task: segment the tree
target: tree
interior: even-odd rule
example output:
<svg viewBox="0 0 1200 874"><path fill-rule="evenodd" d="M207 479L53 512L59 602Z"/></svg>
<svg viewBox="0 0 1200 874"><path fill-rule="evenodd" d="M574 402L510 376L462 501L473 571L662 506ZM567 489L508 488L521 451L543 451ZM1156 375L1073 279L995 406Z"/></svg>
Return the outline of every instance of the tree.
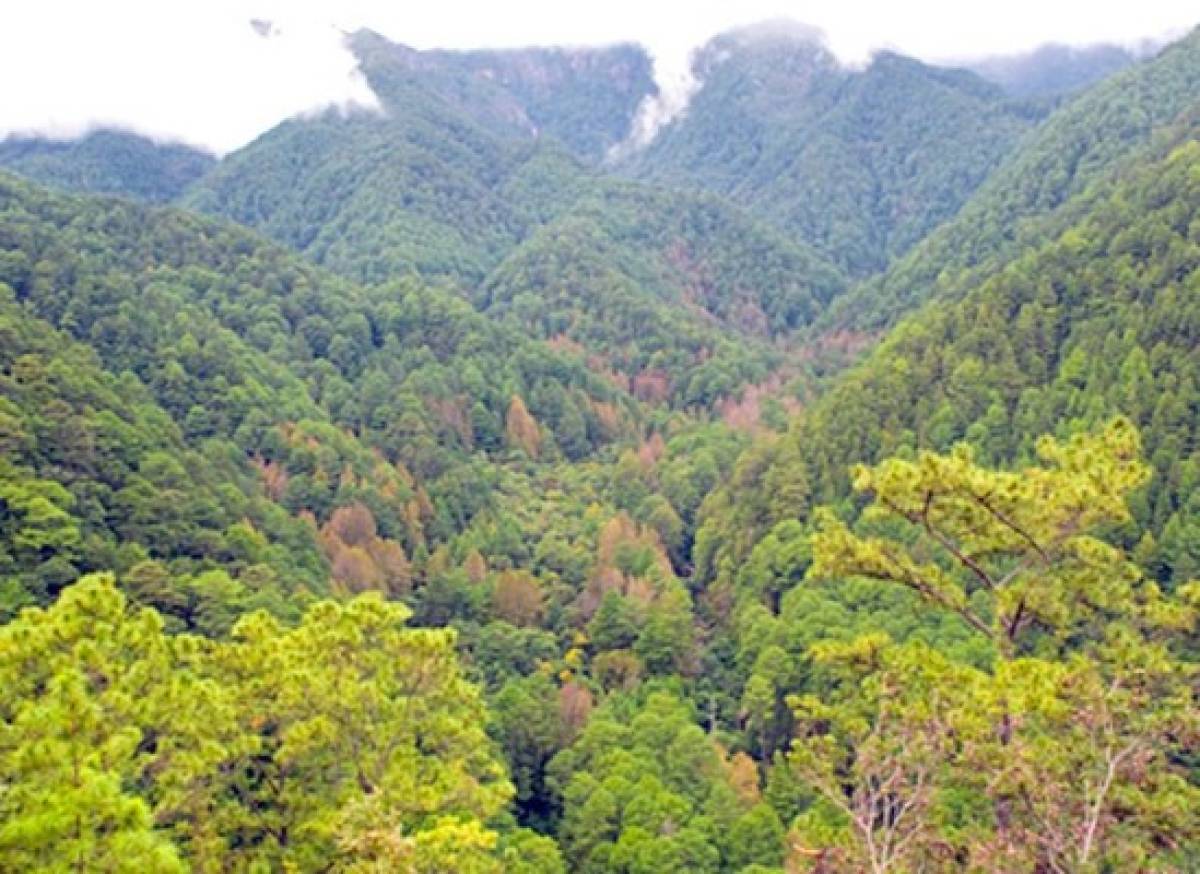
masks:
<svg viewBox="0 0 1200 874"><path fill-rule="evenodd" d="M639 618L636 608L625 597L615 590L609 590L604 594L596 611L587 627L591 643L600 651L614 650L628 648L637 639L639 632Z"/></svg>
<svg viewBox="0 0 1200 874"><path fill-rule="evenodd" d="M498 835L484 824L503 809L512 791L482 729L485 716L480 694L459 672L452 631L407 629L408 609L369 595L344 604L321 602L311 608L297 627L285 628L262 611L240 619L227 642L164 633L163 619L152 609L130 609L111 576L93 576L67 588L52 608L27 610L0 631L0 677L6 693L0 707L0 868L7 870L220 871L265 868L348 871L399 870L420 874L444 871L499 872Z"/></svg>
<svg viewBox="0 0 1200 874"><path fill-rule="evenodd" d="M954 870L953 848L937 831L935 810L940 802L955 744L946 692L974 679L972 669L954 665L926 646L895 646L882 634L843 644L828 643L812 647L812 658L817 662L840 671L845 682L839 695L827 701L816 695L793 696L790 700L797 722L797 734L787 762L819 795L824 804L811 807L797 822L796 849L813 870L825 872L893 872Z"/></svg>
<svg viewBox="0 0 1200 874"><path fill-rule="evenodd" d="M690 596L681 585L672 584L657 600L649 610L633 648L635 653L650 672L667 673L694 673L696 659Z"/></svg>
<svg viewBox="0 0 1200 874"><path fill-rule="evenodd" d="M75 571L71 563L77 556L83 541L78 524L69 512L74 504L74 496L58 482L36 478L14 467L5 458L0 458L0 575L15 575L39 596L53 593L45 590L58 587L45 584L57 582L51 568L56 563L63 564L70 575Z"/></svg>
<svg viewBox="0 0 1200 874"><path fill-rule="evenodd" d="M5 689L0 719L0 868L15 870L185 871L180 844L190 848L199 862L206 857L214 837L207 813L207 786L236 746L238 734L227 689L204 678L193 663L198 644L165 637L161 618L151 609L130 610L111 576L91 576L67 589L48 610L30 609L0 630L0 681Z"/></svg>
<svg viewBox="0 0 1200 874"><path fill-rule="evenodd" d="M518 626L528 626L536 623L543 611L543 598L540 585L536 579L526 571L506 571L497 575L492 600L495 613L498 617Z"/></svg>
<svg viewBox="0 0 1200 874"><path fill-rule="evenodd" d="M518 395L514 394L511 399L506 418L506 432L508 440L510 446L520 449L533 459L538 457L542 439L539 427L537 423L529 412L522 398Z"/></svg>
<svg viewBox="0 0 1200 874"><path fill-rule="evenodd" d="M1064 445L1046 436L1038 441L1038 453L1045 465L1013 473L987 470L974 465L971 447L962 443L948 456L923 451L915 462L892 458L871 469L861 466L854 469L854 489L872 495L873 503L863 512L863 523L907 522L915 543L898 536L856 536L829 511L820 512L810 578L864 576L908 587L939 608L952 611L993 642L1003 657L1011 658L1048 632L1052 639L1064 637L1090 618L1129 609L1139 573L1120 550L1093 536L1099 528L1130 522L1126 496L1147 480L1150 471L1139 459L1140 440L1130 422L1118 418L1096 435L1079 435Z"/></svg>
<svg viewBox="0 0 1200 874"><path fill-rule="evenodd" d="M495 835L480 824L502 808L512 793L501 766L492 759L483 726L485 713L478 691L462 678L455 655L453 631L406 629L407 608L367 594L344 605L324 601L308 610L298 628L287 630L263 613L249 615L234 627L233 641L219 652L220 677L237 692L244 727L256 740L256 754L229 772L233 780L222 815L222 832L230 837L230 855L273 865L352 866L365 859L415 870L439 870L438 865L463 870L487 870Z"/></svg>
<svg viewBox="0 0 1200 874"><path fill-rule="evenodd" d="M1179 769L1180 755L1200 732L1190 684L1196 670L1172 653L1172 638L1195 625L1195 590L1185 586L1174 601L1146 582L1121 550L1096 536L1105 528L1130 522L1125 498L1147 478L1136 429L1120 418L1096 433L1079 435L1064 443L1045 437L1037 443L1043 465L1012 473L978 468L964 445L945 456L922 452L915 461L892 459L854 472L855 486L873 497L860 522L868 534L857 534L826 511L819 518L809 579L860 576L912 589L934 608L954 614L992 644L995 662L986 670L966 669L928 656L914 673L909 647L884 651L876 665L848 684L841 704L794 698L797 719L807 727L794 748L793 761L812 785L851 822L859 855L872 871L908 871L905 851L929 866L947 844L954 860L994 870L1092 871L1108 866L1137 869L1167 865L1179 843L1200 836L1199 791ZM930 844L930 811L955 793L989 803L964 815L969 825Z"/></svg>
<svg viewBox="0 0 1200 874"><path fill-rule="evenodd" d="M695 723L689 704L667 691L654 691L638 702L633 696L613 695L599 707L576 741L558 753L549 765L550 785L562 795L563 815L557 838L571 870L639 874L654 872L722 872L721 859L741 854L771 859L778 848L745 846L752 837L770 837L774 830L758 815L734 830L743 810L727 774L721 749ZM729 822L730 832L718 828L718 822Z"/></svg>
<svg viewBox="0 0 1200 874"><path fill-rule="evenodd" d="M545 769L549 761L567 741L567 733L560 716L559 689L544 673L509 680L492 701L492 731L505 755L516 790L515 798L519 820L528 825L547 825L554 812L554 803L545 787Z"/></svg>

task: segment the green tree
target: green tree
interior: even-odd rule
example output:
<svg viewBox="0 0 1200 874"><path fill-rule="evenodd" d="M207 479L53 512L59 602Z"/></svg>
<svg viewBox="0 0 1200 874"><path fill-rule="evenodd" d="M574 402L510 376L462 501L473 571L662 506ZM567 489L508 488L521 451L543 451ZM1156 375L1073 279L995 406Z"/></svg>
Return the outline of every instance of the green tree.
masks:
<svg viewBox="0 0 1200 874"><path fill-rule="evenodd" d="M262 611L241 619L227 642L164 633L163 619L151 608L131 609L110 576L92 576L70 586L50 609L30 609L0 630L0 678L6 690L0 714L0 867L6 870L216 871L262 867L356 871L499 872L498 835L485 824L503 810L512 790L486 739L482 698L459 672L452 632L406 629L407 609L368 595L343 605L323 601L310 609L296 628L285 628Z"/></svg>
<svg viewBox="0 0 1200 874"><path fill-rule="evenodd" d="M345 605L323 602L310 609L296 629L285 629L264 613L251 614L235 625L232 641L217 653L222 682L235 689L245 730L257 739L258 752L230 774L235 777L221 814L232 857L276 865L352 867L365 859L430 871L423 859L456 859L462 870L485 870L496 836L480 825L503 807L512 793L502 768L492 757L483 726L485 719L481 696L459 673L452 631L406 629L407 608L366 594ZM461 839L461 855L451 852Z"/></svg>
<svg viewBox="0 0 1200 874"><path fill-rule="evenodd" d="M203 651L197 642L164 637L161 618L151 610L130 611L110 576L92 576L71 587L48 610L29 610L0 630L0 680L6 689L0 712L0 867L9 870L185 871L180 842L187 842L199 862L206 858L215 837L205 809L210 779L239 747L228 689L202 676L194 661Z"/></svg>
<svg viewBox="0 0 1200 874"><path fill-rule="evenodd" d="M839 813L843 837L829 839L848 870L905 871L937 863L1039 870L1137 870L1171 865L1174 849L1200 836L1196 805L1200 791L1180 768L1180 757L1200 728L1191 686L1196 670L1172 652L1172 640L1195 624L1194 588L1183 586L1183 600L1168 600L1117 548L1097 537L1107 527L1130 521L1125 497L1146 480L1137 432L1126 420L1115 420L1102 430L1061 443L1045 437L1037 445L1043 464L1013 473L978 468L965 446L944 457L924 452L914 461L895 459L855 471L855 485L873 498L860 523L872 533L856 534L829 513L822 514L814 540L812 578L866 577L912 589L934 608L951 612L991 643L995 661L985 670L961 666L911 644L893 649L884 638L815 647L812 656L856 666L837 699L793 698L801 731L791 761ZM968 806L955 819L945 808L955 800Z"/></svg>
<svg viewBox="0 0 1200 874"><path fill-rule="evenodd" d="M545 827L553 818L555 805L545 784L545 770L550 760L565 744L568 737L560 715L559 688L546 675L539 673L509 680L491 702L493 718L492 731L505 755L516 791L515 798L518 818L522 823Z"/></svg>

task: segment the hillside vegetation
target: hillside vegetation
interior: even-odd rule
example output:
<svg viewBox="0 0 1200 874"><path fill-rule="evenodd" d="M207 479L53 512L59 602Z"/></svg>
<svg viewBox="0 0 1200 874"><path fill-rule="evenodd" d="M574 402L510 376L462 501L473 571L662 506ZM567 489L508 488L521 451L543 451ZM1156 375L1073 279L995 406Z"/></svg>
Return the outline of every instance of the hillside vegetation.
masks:
<svg viewBox="0 0 1200 874"><path fill-rule="evenodd" d="M1200 867L1200 106L1198 34L1067 96L1022 96L1067 84L998 84L886 52L850 70L804 28L774 24L719 35L695 57L700 86L691 104L640 151L625 138L654 85L650 57L639 48L417 51L363 31L350 40L383 109L292 118L214 164L131 135L95 134L71 145L7 141L0 157L27 179L0 172L0 725L0 871L401 872L408 874L872 874L1190 872ZM1054 83L1099 75L1090 61Z"/></svg>
<svg viewBox="0 0 1200 874"><path fill-rule="evenodd" d="M165 203L181 195L186 188L209 172L217 163L216 158L204 152L179 144L160 144L134 133L106 129L94 131L77 140L59 141L30 136L26 137L13 136L0 141L0 167L43 184L66 190L120 195L155 203Z"/></svg>
<svg viewBox="0 0 1200 874"><path fill-rule="evenodd" d="M661 132L648 148L628 159L628 170L636 177L671 186L701 189L720 194L812 246L852 275L862 276L879 270L952 215L1041 117L1041 109L1011 100L998 87L967 71L936 68L892 53L879 53L863 71L844 68L812 34L766 26L717 37L698 54L693 68L702 85L683 116Z"/></svg>

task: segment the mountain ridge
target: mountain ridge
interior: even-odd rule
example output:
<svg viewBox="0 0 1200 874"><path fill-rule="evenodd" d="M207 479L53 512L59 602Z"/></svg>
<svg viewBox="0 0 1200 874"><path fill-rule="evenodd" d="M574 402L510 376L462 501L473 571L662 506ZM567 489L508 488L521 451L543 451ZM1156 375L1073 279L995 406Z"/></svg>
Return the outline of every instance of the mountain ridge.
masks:
<svg viewBox="0 0 1200 874"><path fill-rule="evenodd" d="M1073 95L1019 101L978 75L883 52L860 70L839 63L811 30L775 22L718 36L700 56L694 101L641 152L606 159L642 107L660 104L645 51L624 44L600 50L419 51L361 32L353 40L384 111L325 112L289 120L207 169L167 204L141 203L165 186L152 142L144 177L84 150L59 152L58 184L113 184L120 196L68 193L0 171L0 682L0 870L400 870L417 874L847 874L862 871L1188 871L1200 864L1200 773L1196 762L1200 520L1200 32Z"/></svg>

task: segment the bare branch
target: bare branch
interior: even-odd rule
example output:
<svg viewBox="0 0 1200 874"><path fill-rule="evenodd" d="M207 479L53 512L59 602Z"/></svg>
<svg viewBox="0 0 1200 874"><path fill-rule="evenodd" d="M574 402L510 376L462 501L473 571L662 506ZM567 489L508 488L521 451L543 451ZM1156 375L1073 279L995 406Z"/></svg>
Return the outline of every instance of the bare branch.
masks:
<svg viewBox="0 0 1200 874"><path fill-rule="evenodd" d="M999 521L1023 539L1038 553L1045 564L1050 564L1050 557L1047 551L1043 549L1036 539L1004 513L993 506L985 495L977 495L972 493L972 498Z"/></svg>
<svg viewBox="0 0 1200 874"><path fill-rule="evenodd" d="M994 639L996 635L994 630L971 610L965 607L959 607L946 600L931 584L916 576L911 576L903 578L891 575L874 577L909 587L945 608L960 615L972 626L990 638ZM901 564L894 554L885 549L883 554L897 565Z"/></svg>
<svg viewBox="0 0 1200 874"><path fill-rule="evenodd" d="M959 563L970 570L989 588L994 590L997 586L995 582L982 566L958 547L950 538L934 527L929 517L933 493L928 491L923 510L919 513L904 511L886 498L880 498L889 509L905 518L913 524L919 524L945 549L952 554Z"/></svg>

